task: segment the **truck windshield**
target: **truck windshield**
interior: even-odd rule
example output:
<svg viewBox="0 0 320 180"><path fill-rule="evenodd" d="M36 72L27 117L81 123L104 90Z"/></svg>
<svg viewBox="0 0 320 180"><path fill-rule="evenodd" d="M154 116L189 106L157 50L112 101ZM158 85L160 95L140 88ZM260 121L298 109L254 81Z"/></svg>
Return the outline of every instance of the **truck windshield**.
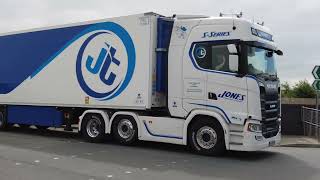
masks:
<svg viewBox="0 0 320 180"><path fill-rule="evenodd" d="M273 51L264 49L257 47L252 46L248 46L248 73L253 75L260 76L277 76L275 61L274 55Z"/></svg>

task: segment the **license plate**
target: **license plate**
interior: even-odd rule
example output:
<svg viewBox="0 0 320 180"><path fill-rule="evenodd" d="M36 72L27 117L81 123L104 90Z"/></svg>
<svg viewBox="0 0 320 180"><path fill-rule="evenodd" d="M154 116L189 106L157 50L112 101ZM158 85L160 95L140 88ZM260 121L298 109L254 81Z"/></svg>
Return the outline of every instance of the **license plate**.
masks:
<svg viewBox="0 0 320 180"><path fill-rule="evenodd" d="M275 145L275 141L270 141L269 144L269 146L274 146Z"/></svg>

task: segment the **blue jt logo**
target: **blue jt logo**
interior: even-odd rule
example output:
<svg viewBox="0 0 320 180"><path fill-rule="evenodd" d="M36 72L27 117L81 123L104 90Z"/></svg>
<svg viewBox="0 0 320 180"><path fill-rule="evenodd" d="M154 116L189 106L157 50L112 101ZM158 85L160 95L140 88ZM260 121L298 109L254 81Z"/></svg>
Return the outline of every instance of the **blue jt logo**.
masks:
<svg viewBox="0 0 320 180"><path fill-rule="evenodd" d="M91 26L82 32L81 37L87 36L81 46L77 55L76 68L76 73L79 85L84 92L91 97L101 101L110 100L120 95L127 87L133 77L136 61L136 55L134 43L129 33L119 24L112 22L107 22L103 23L99 23ZM87 48L90 46L95 48Z"/></svg>
<svg viewBox="0 0 320 180"><path fill-rule="evenodd" d="M99 76L101 81L105 84L110 86L111 85L114 83L116 76L112 71L107 79L106 76L106 75L110 67L111 63L113 63L117 65L118 66L120 65L120 61L115 58L114 56L117 50L110 45L106 43L105 42L106 48L102 48L99 55L95 65L93 66L92 67L94 59L93 57L89 55L86 62L86 66L87 70L93 74L97 74L100 70Z"/></svg>

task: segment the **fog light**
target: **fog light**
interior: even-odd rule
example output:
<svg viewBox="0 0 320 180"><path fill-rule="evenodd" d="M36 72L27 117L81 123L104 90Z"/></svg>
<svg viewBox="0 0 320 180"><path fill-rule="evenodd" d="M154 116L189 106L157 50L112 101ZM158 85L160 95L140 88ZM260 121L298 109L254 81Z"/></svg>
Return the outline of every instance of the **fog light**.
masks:
<svg viewBox="0 0 320 180"><path fill-rule="evenodd" d="M260 124L250 123L248 125L248 129L246 129L250 132L252 132L261 133L262 131L262 129Z"/></svg>

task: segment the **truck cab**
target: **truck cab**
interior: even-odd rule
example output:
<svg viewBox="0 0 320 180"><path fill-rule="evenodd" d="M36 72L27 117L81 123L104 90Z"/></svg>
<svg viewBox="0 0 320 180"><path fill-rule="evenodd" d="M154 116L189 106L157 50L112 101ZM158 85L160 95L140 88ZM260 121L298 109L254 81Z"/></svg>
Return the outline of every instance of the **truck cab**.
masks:
<svg viewBox="0 0 320 180"><path fill-rule="evenodd" d="M175 21L173 27L169 50L168 61L168 101L168 107L171 115L175 117L187 117L193 112L200 111L209 113L214 112L222 119L220 123L225 127L225 132L229 131L227 140L230 149L239 150L254 150L280 143L280 83L277 74L275 60L277 55L282 55L282 53L275 44L272 33L267 27L254 23L248 21L242 18L232 17L219 17L215 18L205 17L198 19L184 17Z"/></svg>

